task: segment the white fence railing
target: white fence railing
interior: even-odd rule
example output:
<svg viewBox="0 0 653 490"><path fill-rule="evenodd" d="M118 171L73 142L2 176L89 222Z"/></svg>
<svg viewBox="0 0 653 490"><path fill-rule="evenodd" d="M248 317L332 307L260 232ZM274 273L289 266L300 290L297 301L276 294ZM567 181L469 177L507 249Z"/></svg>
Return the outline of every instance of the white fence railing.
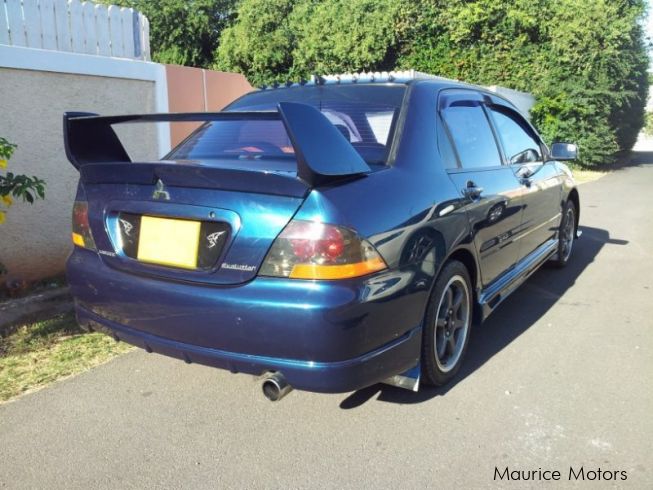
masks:
<svg viewBox="0 0 653 490"><path fill-rule="evenodd" d="M149 23L146 17L133 9L102 5L91 2L75 0L0 0L0 44L123 58L150 60L149 35Z"/></svg>

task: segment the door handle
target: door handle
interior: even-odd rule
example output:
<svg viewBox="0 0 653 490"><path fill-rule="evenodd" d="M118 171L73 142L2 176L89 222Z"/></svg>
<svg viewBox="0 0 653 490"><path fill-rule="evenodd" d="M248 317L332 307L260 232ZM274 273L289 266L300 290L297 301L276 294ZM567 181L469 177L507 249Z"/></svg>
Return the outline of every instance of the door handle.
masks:
<svg viewBox="0 0 653 490"><path fill-rule="evenodd" d="M471 180L467 182L466 186L462 191L464 196L471 199L479 199L483 191L483 188L478 186Z"/></svg>

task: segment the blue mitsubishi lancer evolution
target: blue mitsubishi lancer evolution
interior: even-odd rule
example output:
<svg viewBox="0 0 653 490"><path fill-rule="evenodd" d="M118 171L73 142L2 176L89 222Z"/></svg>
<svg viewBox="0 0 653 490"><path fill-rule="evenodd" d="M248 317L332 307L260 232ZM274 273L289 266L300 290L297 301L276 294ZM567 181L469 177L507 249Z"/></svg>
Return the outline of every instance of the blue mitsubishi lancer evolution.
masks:
<svg viewBox="0 0 653 490"><path fill-rule="evenodd" d="M87 329L102 331L145 350L224 369L261 376L264 395L278 401L293 388L317 392L345 392L384 382L415 390L421 385L443 385L454 377L462 364L472 327L481 323L502 301L544 263L567 265L578 233L579 195L565 161L577 157L574 144L556 143L549 148L513 103L486 89L413 72L312 77L310 81L257 90L238 99L221 112L108 116L74 112L63 115L66 156L81 174L73 210L73 250L66 267L79 323ZM112 128L126 122L202 122L201 126L160 161L132 161Z"/></svg>

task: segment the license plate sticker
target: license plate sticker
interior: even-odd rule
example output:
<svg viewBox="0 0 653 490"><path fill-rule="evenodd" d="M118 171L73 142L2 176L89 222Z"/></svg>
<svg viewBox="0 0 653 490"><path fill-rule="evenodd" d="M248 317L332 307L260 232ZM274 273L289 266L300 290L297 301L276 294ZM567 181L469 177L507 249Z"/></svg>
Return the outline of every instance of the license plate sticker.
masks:
<svg viewBox="0 0 653 490"><path fill-rule="evenodd" d="M197 268L199 238L201 223L197 221L142 216L141 219L137 257L140 261L176 267L191 269Z"/></svg>

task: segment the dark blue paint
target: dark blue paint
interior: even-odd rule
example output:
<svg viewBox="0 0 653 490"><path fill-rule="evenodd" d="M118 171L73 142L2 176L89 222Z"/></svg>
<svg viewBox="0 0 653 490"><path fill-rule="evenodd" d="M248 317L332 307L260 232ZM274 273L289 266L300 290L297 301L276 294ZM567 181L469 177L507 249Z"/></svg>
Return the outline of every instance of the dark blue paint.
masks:
<svg viewBox="0 0 653 490"><path fill-rule="evenodd" d="M574 186L564 164L549 162L526 183L518 178L514 167L506 164L486 169L444 169L437 142L439 96L445 88L468 91L472 88L444 81L416 81L409 83L386 166L349 180L305 183L291 173L262 173L224 168L225 162L211 168L199 161L177 166L159 163L127 164L111 163L83 166L78 198L89 200L91 225L100 253L75 247L66 267L81 324L111 332L119 338L157 352L234 371L260 374L269 370L281 370L295 388L324 392L348 391L369 385L415 366L420 357L422 321L433 283L444 262L454 253L469 256L479 316L475 320L483 320L501 300L550 255L550 239L554 239L561 207ZM305 281L260 277L256 274L274 239L292 218L333 223L353 229L375 246L388 265L388 270L365 277L343 281ZM210 271L189 271L144 264L126 257L106 255L114 250L116 215L120 211L185 218L221 220L230 224L230 235L220 263L251 265L250 271L217 267ZM320 165L326 165L330 149L316 133L310 152L322 151ZM512 108L504 99L479 90L475 98ZM474 199L462 193L471 179L484 191ZM169 200L156 198L155 181L163 180ZM310 132L290 124L292 129L307 146ZM361 171L360 162L349 161L342 174ZM298 91L330 90L326 87L292 88L294 100ZM247 96L236 103L247 105Z"/></svg>

